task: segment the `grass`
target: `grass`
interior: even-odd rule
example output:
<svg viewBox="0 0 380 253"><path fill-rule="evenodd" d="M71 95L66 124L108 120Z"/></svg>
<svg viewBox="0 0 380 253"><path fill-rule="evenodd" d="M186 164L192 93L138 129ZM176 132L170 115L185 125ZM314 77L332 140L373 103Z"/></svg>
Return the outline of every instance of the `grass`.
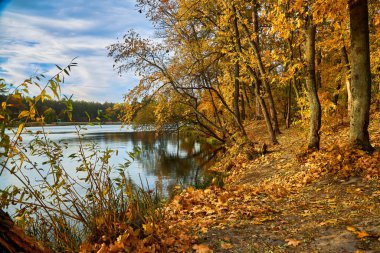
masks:
<svg viewBox="0 0 380 253"><path fill-rule="evenodd" d="M45 133L41 135L36 135L33 141L28 145L28 151L21 146L15 147L16 151L3 167L18 180L19 186L13 186L0 191L0 208L6 208L12 205L15 209L15 221L20 226L31 236L42 242L47 247L57 252L78 252L81 244L86 243L100 243L106 241L113 241L127 229L142 230L145 223L155 223L164 218L159 208L162 204L162 196L159 191L145 190L135 184L124 174L131 161L129 161L117 167L109 166L109 159L117 152L109 149L100 152L96 144L84 145L81 141L81 127L77 127L77 133L80 143L79 152L69 156L77 162L76 177L72 176L72 169L65 168L60 162L65 146L50 140ZM30 156L30 153L46 159L42 164L36 164ZM136 150L130 154L132 160L140 151ZM27 175L32 175L38 177L32 179Z"/></svg>

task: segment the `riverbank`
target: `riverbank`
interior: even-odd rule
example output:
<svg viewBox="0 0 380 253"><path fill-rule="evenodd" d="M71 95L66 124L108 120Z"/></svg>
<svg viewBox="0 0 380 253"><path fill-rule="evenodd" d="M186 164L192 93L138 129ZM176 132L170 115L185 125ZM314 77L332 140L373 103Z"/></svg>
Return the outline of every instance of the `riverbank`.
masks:
<svg viewBox="0 0 380 253"><path fill-rule="evenodd" d="M25 125L29 127L42 126L66 126L89 125L121 125L124 123L120 122L57 122L49 123L33 122L29 122Z"/></svg>
<svg viewBox="0 0 380 253"><path fill-rule="evenodd" d="M150 243L146 238L139 248L148 249L156 249L151 252L240 252L380 252L380 185L379 181L380 171L380 121L378 116L371 121L370 134L372 143L377 150L372 155L359 151L352 151L347 148L347 123L324 129L321 142L321 150L313 153L306 152L306 131L300 128L283 129L283 133L279 138L280 145L269 146L269 153L252 160L234 148L215 166L215 170L226 175L224 187L211 186L205 190L190 188L186 189L173 199L164 209L165 218L161 223L152 225L151 230L156 230L156 240ZM126 249L132 237L123 235L114 243L92 245L91 249L100 252L117 252L111 249ZM256 141L269 143L264 131L263 123L254 122L248 127L250 135L263 136ZM84 247L82 252L90 252L89 247Z"/></svg>

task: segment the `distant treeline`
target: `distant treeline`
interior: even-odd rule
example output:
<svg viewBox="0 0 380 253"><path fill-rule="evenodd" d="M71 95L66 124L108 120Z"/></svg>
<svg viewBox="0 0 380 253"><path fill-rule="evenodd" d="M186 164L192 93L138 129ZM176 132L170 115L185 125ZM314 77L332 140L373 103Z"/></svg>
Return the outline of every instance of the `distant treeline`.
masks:
<svg viewBox="0 0 380 253"><path fill-rule="evenodd" d="M72 117L72 121L77 122L99 121L104 122L113 122L118 121L118 108L120 108L119 104L106 102L104 103L72 100L68 109L67 101L46 100L43 102L39 101L36 105L37 113L40 117L43 116L45 123L64 122L68 122L69 121L67 110L71 110ZM8 97L4 95L0 95L0 102L6 101L8 98L7 104L12 104L12 117L17 118L20 111L28 109L28 103L24 98L14 97Z"/></svg>

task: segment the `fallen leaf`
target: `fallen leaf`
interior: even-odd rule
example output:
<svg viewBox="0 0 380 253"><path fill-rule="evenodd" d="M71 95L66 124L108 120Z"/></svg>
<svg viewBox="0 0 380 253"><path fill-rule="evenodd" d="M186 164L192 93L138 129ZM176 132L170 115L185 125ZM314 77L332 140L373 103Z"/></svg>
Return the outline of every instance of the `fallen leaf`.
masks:
<svg viewBox="0 0 380 253"><path fill-rule="evenodd" d="M197 253L211 253L213 252L209 247L208 245L202 244L197 245L197 244L193 246L193 248L196 252Z"/></svg>
<svg viewBox="0 0 380 253"><path fill-rule="evenodd" d="M357 230L355 227L351 226L347 226L346 229L351 232L356 232Z"/></svg>
<svg viewBox="0 0 380 253"><path fill-rule="evenodd" d="M294 246L294 247L298 246L301 242L301 241L293 239L287 239L285 240L289 246Z"/></svg>
<svg viewBox="0 0 380 253"><path fill-rule="evenodd" d="M223 241L228 242L232 241L231 240L231 238L227 236L225 236L224 238L223 236Z"/></svg>
<svg viewBox="0 0 380 253"><path fill-rule="evenodd" d="M363 231L360 232L359 233L358 231L357 236L359 239L364 238L370 236L367 232Z"/></svg>
<svg viewBox="0 0 380 253"><path fill-rule="evenodd" d="M329 220L324 221L318 224L321 226L328 225L332 225L337 223L337 219L331 219Z"/></svg>
<svg viewBox="0 0 380 253"><path fill-rule="evenodd" d="M222 243L221 245L221 249L226 249L224 250L228 249L232 249L233 247L234 246L230 243Z"/></svg>
<svg viewBox="0 0 380 253"><path fill-rule="evenodd" d="M201 230L202 233L207 233L208 232L208 228L204 227L202 227Z"/></svg>

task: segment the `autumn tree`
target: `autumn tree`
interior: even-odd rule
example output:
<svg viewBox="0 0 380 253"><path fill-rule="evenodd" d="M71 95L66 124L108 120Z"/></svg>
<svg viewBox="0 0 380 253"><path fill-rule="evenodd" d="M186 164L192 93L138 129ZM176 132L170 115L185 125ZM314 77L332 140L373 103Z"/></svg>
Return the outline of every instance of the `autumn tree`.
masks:
<svg viewBox="0 0 380 253"><path fill-rule="evenodd" d="M270 2L261 0L257 1L237 0L232 3L224 0L200 0L196 2L189 0L138 0L137 5L155 25L158 38L151 40L142 38L134 32L129 32L123 40L110 46L110 56L114 57L117 69L121 72L134 69L141 78L139 85L128 94L125 107L125 119L132 119L141 108L141 101L148 98L155 102L164 101L160 110L156 109L155 117L159 117L158 112L162 113L162 117L155 120L157 127L161 126L175 119L184 122L205 135L216 139L223 143L233 140L238 136L247 137L245 129L247 121L260 111L265 120L271 141L277 143L277 135L280 131L280 123L278 115L283 115L288 128L294 121L310 126L308 147L318 149L320 145L320 128L328 126L330 121L339 115L342 122L350 114L351 94L356 97L353 101L361 111L352 114L355 129L368 127L368 121L358 120L359 114L367 118L369 114L363 112L365 106L361 106L356 102L362 99L364 88L356 89L353 85L358 57L353 51L348 50L352 44L353 49L358 42L350 39L350 29L347 0L332 1L320 0L307 1L297 0ZM380 16L375 3L371 3L370 8L372 26L371 30L371 47L378 53L371 55L375 62L380 62L380 50L377 50ZM167 113L166 108L186 112L186 117L182 118L175 114ZM358 6L361 1L350 1L351 6ZM353 29L351 38L358 38Z"/></svg>
<svg viewBox="0 0 380 253"><path fill-rule="evenodd" d="M373 149L370 143L368 130L369 122L369 117L371 94L371 79L370 62L369 39L368 12L368 4L367 0L350 0L348 3L349 7L350 21L351 45L351 78L352 100L352 111L350 117L350 137L349 137L351 146L365 150L371 151Z"/></svg>
<svg viewBox="0 0 380 253"><path fill-rule="evenodd" d="M240 115L241 96L239 63L232 59L236 51L232 49L239 43L236 34L226 34L219 22L220 15L216 15L218 11L224 11L223 6L211 5L205 2L196 6L190 1L170 1L166 2L152 1L146 2L141 0L142 7L147 8L152 21L159 25L161 35L165 35L162 42L156 43L140 38L137 34L132 32L125 36L124 41L110 46L110 55L114 57L118 65L119 71L133 68L144 76L137 88L127 96L130 97L156 96L166 91L169 95L174 90L181 98L181 102L193 111L193 121L202 132L223 142L239 133L245 137L246 133ZM147 95L148 90L153 93Z"/></svg>
<svg viewBox="0 0 380 253"><path fill-rule="evenodd" d="M307 18L306 27L306 50L307 72L306 85L308 98L310 106L311 111L310 122L310 128L308 148L311 149L319 149L320 143L320 133L319 133L321 125L321 109L317 91L318 88L316 79L315 66L315 56L316 54L315 49L315 45L316 27L313 23L312 16L309 14Z"/></svg>

